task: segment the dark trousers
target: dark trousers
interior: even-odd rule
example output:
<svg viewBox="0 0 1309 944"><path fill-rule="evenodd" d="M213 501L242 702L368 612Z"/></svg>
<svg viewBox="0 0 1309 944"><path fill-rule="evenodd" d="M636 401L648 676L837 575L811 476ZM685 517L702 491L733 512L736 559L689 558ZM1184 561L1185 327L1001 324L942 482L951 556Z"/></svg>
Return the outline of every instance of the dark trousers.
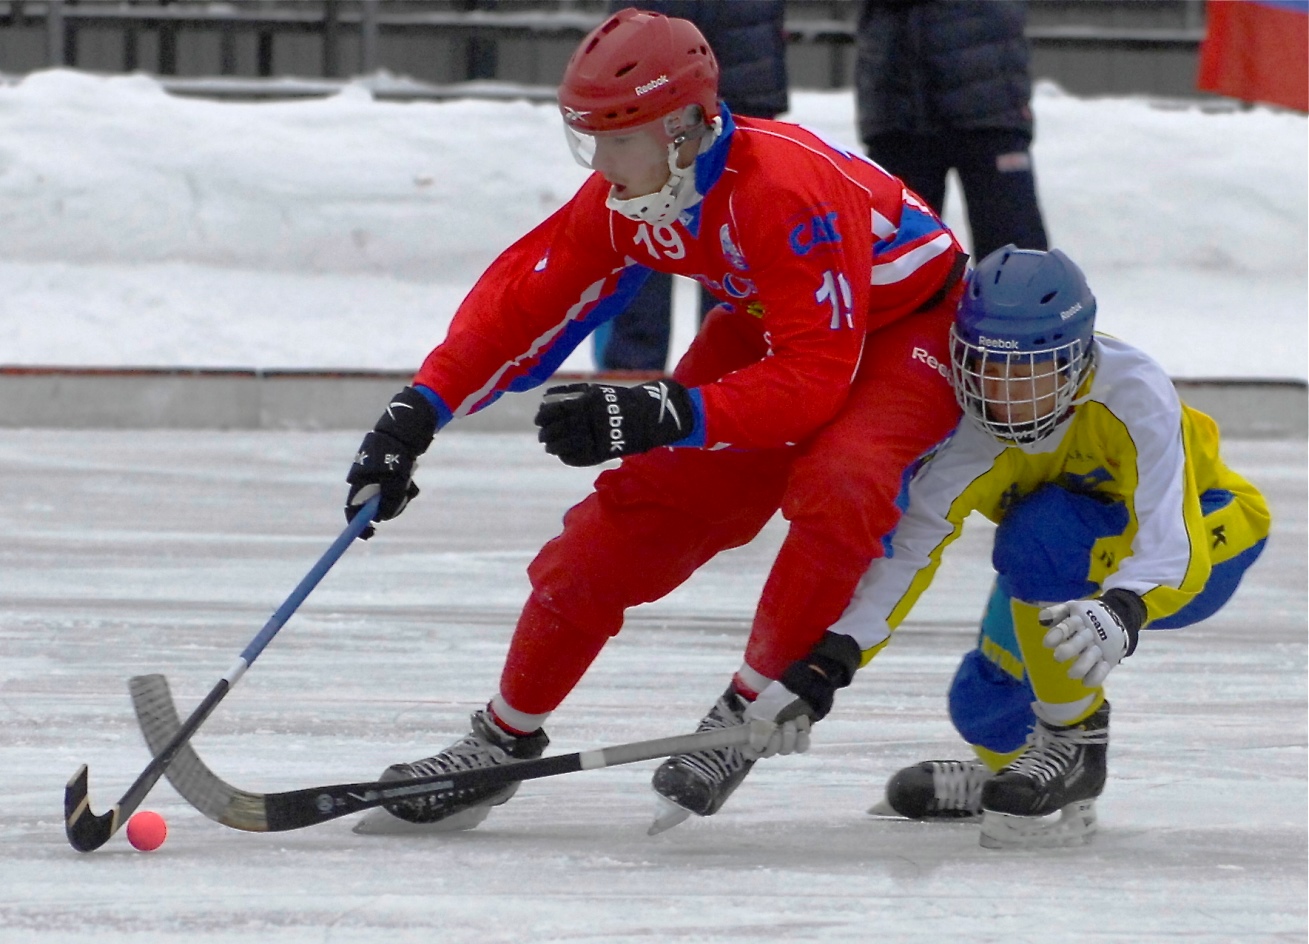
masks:
<svg viewBox="0 0 1309 944"><path fill-rule="evenodd" d="M865 142L870 157L930 204L939 214L943 211L947 173L952 167L958 172L966 204L975 262L997 249L1013 242L1018 248L1048 250L1047 237L1038 203L1028 137L1024 132L1004 129L981 129L937 134L882 133Z"/></svg>
<svg viewBox="0 0 1309 944"><path fill-rule="evenodd" d="M671 299L674 278L670 274L654 271L622 314L595 332L595 357L597 368L604 370L631 370L666 371L671 333ZM719 302L701 287L699 292L700 319Z"/></svg>

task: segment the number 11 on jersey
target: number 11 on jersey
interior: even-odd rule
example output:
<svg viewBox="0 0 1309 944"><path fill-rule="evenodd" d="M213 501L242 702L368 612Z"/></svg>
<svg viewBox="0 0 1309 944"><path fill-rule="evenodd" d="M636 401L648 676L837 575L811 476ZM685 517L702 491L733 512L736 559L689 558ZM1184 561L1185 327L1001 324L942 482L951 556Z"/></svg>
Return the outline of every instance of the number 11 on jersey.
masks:
<svg viewBox="0 0 1309 944"><path fill-rule="evenodd" d="M834 331L844 326L853 328L853 313L852 292L849 282L843 273L828 270L823 273L822 284L815 294L816 301L821 305L825 302L830 304L832 313L830 327Z"/></svg>

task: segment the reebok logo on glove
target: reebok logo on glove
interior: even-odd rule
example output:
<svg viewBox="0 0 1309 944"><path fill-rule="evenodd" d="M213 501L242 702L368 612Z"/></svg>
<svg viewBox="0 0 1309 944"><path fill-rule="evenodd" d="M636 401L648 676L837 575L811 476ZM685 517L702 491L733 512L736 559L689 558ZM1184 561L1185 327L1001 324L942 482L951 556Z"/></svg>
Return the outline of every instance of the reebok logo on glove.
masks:
<svg viewBox="0 0 1309 944"><path fill-rule="evenodd" d="M656 447L673 444L689 436L695 426L691 394L676 381L665 379L633 387L584 383L553 387L547 391L535 418L539 441L545 445L546 451L572 466L590 466L615 458L645 452Z"/></svg>
<svg viewBox="0 0 1309 944"><path fill-rule="evenodd" d="M661 381L653 384L646 384L640 389L645 389L649 396L659 401L660 409L656 421L663 422L666 413L671 413L674 422L680 430L684 425L674 405L669 401L669 390L666 383Z"/></svg>
<svg viewBox="0 0 1309 944"><path fill-rule="evenodd" d="M618 397L614 388L610 387L600 387L609 417L609 451L621 456L626 443L623 437L623 417Z"/></svg>

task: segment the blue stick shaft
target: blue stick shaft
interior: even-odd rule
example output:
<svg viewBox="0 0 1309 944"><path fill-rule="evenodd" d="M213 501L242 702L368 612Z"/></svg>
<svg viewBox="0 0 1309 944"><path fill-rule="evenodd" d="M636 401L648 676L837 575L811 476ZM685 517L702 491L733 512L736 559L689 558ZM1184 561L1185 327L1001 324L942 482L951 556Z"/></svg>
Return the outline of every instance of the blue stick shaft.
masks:
<svg viewBox="0 0 1309 944"><path fill-rule="evenodd" d="M372 522L380 503L380 496L374 496L352 518L345 529L305 576L259 632L241 653L240 658L246 668L253 662L352 543Z"/></svg>

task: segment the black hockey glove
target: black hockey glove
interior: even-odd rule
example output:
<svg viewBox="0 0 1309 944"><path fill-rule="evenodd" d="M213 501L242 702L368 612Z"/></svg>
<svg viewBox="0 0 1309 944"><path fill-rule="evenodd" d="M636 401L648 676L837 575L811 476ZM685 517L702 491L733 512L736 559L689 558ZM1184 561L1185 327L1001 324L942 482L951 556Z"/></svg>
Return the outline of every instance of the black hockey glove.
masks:
<svg viewBox="0 0 1309 944"><path fill-rule="evenodd" d="M571 466L592 466L610 459L643 452L678 441L691 433L694 421L691 397L683 385L666 378L631 387L581 382L548 389L534 420L539 430L538 438L548 452Z"/></svg>
<svg viewBox="0 0 1309 944"><path fill-rule="evenodd" d="M394 396L372 431L365 435L346 478L350 486L344 511L347 521L351 520L363 504L380 492L381 498L376 520L389 520L399 515L420 490L411 479L417 459L429 447L437 427L437 412L424 395L412 387L407 387ZM374 534L374 528L370 525L360 536L366 540Z"/></svg>
<svg viewBox="0 0 1309 944"><path fill-rule="evenodd" d="M744 721L751 726L750 740L742 750L752 760L773 755L804 752L809 747L809 731L813 723L825 717L832 708L835 690L848 686L860 664L862 653L857 642L849 636L828 631L806 657L794 662L749 705L744 713Z"/></svg>

